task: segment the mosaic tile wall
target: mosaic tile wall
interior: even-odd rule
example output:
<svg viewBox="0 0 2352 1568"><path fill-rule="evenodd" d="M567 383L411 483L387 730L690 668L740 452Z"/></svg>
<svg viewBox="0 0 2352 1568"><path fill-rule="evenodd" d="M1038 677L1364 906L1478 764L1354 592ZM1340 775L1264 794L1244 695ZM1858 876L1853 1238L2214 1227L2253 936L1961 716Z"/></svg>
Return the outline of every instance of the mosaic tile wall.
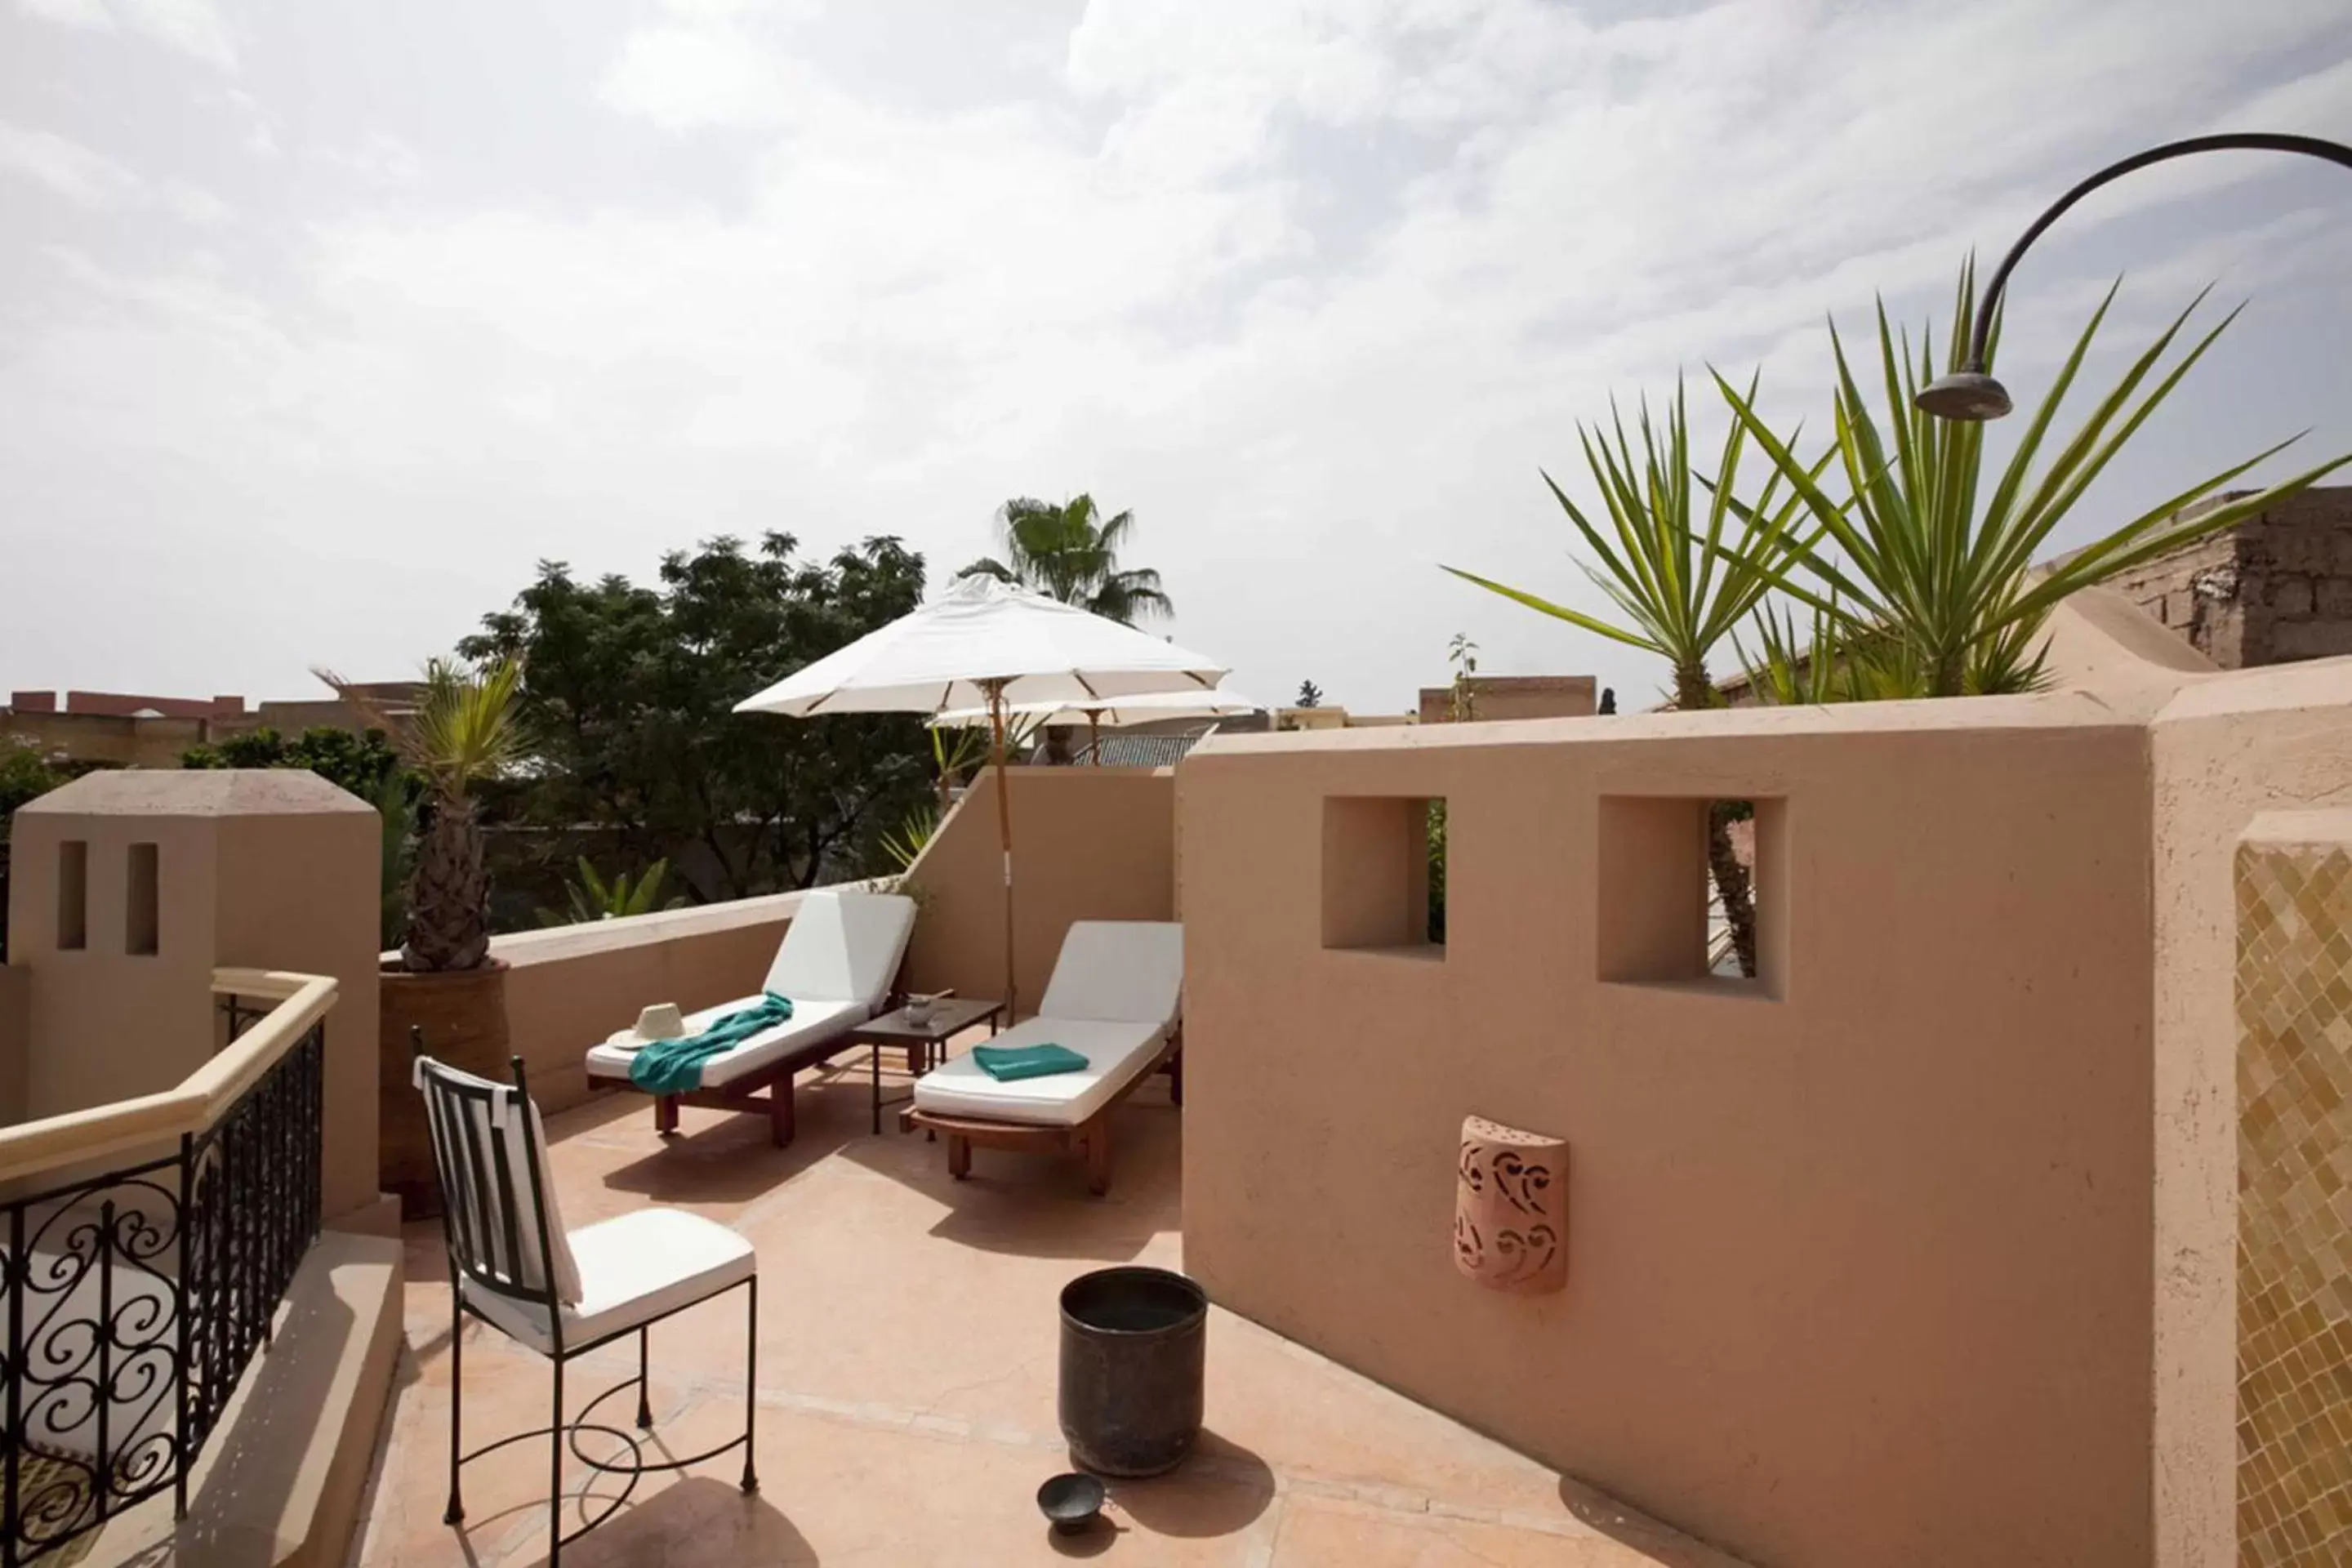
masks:
<svg viewBox="0 0 2352 1568"><path fill-rule="evenodd" d="M2236 860L2239 1196L2237 1251L2237 1531L2242 1564L2312 1564L2352 1563L2352 843L2305 845L2262 841L2241 844Z"/></svg>

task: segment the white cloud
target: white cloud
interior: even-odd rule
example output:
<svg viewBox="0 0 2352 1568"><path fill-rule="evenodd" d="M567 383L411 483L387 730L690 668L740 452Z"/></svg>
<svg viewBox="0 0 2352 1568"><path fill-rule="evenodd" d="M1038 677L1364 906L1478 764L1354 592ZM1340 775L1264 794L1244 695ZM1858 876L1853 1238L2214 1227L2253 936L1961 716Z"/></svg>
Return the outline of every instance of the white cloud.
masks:
<svg viewBox="0 0 2352 1568"><path fill-rule="evenodd" d="M80 206L96 210L137 197L142 183L127 169L99 153L54 133L0 123L0 169L29 179Z"/></svg>
<svg viewBox="0 0 2352 1568"><path fill-rule="evenodd" d="M19 10L40 19L110 32L126 32L144 36L223 70L234 69L239 61L230 28L212 0L18 0Z"/></svg>
<svg viewBox="0 0 2352 1568"><path fill-rule="evenodd" d="M185 180L171 179L154 187L114 160L54 133L0 123L0 174L16 174L87 211L102 211L156 206L186 223L204 227L218 226L234 216L231 207L215 193Z"/></svg>
<svg viewBox="0 0 2352 1568"><path fill-rule="evenodd" d="M234 216L234 208L215 193L185 181L173 181L163 189L160 196L166 209L187 223L200 226L212 227L226 224Z"/></svg>
<svg viewBox="0 0 2352 1568"><path fill-rule="evenodd" d="M420 155L404 140L382 131L373 131L350 148L319 150L314 154L320 162L347 172L368 189L407 190L421 184L425 172Z"/></svg>
<svg viewBox="0 0 2352 1568"><path fill-rule="evenodd" d="M297 214L276 279L162 253L149 270L59 258L67 299L0 384L0 443L102 477L154 450L223 487L222 524L326 553L363 554L391 530L415 558L466 559L470 571L354 620L404 668L507 594L541 554L642 573L656 551L718 531L783 525L824 548L862 531L902 531L946 568L984 547L987 512L1007 494L1092 491L1142 518L1141 556L1168 574L1187 642L1228 655L1243 688L1278 696L1311 674L1340 701L1394 708L1441 670L1446 635L1470 629L1496 671L1597 668L1638 707L1649 679L1637 662L1438 577L1438 556L1587 602L1536 466L1578 484L1573 424L1687 370L1701 423L1715 419L1701 365L1766 363L1768 407L1818 416L1825 310L1860 331L1874 290L1909 316L1936 309L1965 249L1996 250L2074 177L2131 147L2250 115L2321 125L2343 100L2346 37L2326 5L2076 5L1734 0L1624 21L1535 0L1097 0L1014 49L949 62L950 95L808 8L673 0L596 56L594 143L702 180L688 190L545 179L520 163L457 172L404 141L319 137L287 106L289 144L342 146L302 166L334 195ZM2073 214L2037 258L2011 314L2011 366L2041 374L2113 268L2101 240L2254 179L2260 162L2215 159L2135 180ZM2191 223L2133 279L2112 336L2127 342L2218 272L2236 292L2305 288L2352 247L2345 211L2270 211L2209 228ZM2214 444L2180 439L2116 482L2157 490ZM2258 377L2275 408L2292 376Z"/></svg>

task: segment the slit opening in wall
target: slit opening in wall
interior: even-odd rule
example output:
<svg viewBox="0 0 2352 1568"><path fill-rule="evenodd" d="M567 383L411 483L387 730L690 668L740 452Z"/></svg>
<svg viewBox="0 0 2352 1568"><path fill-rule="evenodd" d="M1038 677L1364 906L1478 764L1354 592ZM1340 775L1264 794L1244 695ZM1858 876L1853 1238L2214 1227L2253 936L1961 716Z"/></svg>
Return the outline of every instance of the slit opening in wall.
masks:
<svg viewBox="0 0 2352 1568"><path fill-rule="evenodd" d="M1667 796L1603 796L1600 802L1597 865L1599 979L1611 983L1674 985L1780 999L1786 979L1786 804L1785 800ZM1744 905L1751 919L1735 920L1733 910Z"/></svg>
<svg viewBox="0 0 2352 1568"><path fill-rule="evenodd" d="M1708 904L1706 973L1712 978L1737 981L1757 978L1754 920L1756 888L1754 847L1755 803L1744 800L1713 800L1706 803L1709 839L1706 868L1703 879ZM1736 908L1746 918L1737 921L1732 918Z"/></svg>
<svg viewBox="0 0 2352 1568"><path fill-rule="evenodd" d="M58 900L57 948L61 951L79 951L87 947L88 865L88 843L79 839L60 842L58 880Z"/></svg>
<svg viewBox="0 0 2352 1568"><path fill-rule="evenodd" d="M159 952L160 923L159 910L159 847L153 842L142 842L130 845L125 919L125 952L133 955L156 955Z"/></svg>

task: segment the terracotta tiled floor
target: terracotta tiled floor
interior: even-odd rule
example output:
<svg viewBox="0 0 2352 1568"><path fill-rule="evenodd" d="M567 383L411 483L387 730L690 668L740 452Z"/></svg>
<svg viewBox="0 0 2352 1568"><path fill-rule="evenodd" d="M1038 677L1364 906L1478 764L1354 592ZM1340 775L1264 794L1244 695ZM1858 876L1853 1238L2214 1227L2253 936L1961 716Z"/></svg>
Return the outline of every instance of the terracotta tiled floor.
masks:
<svg viewBox="0 0 2352 1568"><path fill-rule="evenodd" d="M627 1507L565 1552L567 1563L648 1565L1018 1563L1114 1552L1123 1564L1349 1564L1738 1568L1524 1458L1239 1318L1217 1311L1209 1331L1206 1433L1196 1455L1170 1478L1114 1484L1107 1523L1076 1541L1051 1538L1032 1501L1038 1482L1066 1466L1055 1415L1057 1289L1085 1268L1129 1260L1180 1267L1179 1114L1158 1079L1118 1113L1117 1180L1108 1198L1089 1199L1075 1164L980 1151L969 1184L948 1180L942 1146L894 1130L869 1136L864 1069L845 1067L801 1089L801 1135L788 1151L768 1146L764 1120L688 1111L680 1138L657 1140L643 1099L615 1096L550 1119L551 1156L567 1223L576 1226L651 1202L688 1208L738 1226L758 1246L761 1285L757 1396L761 1494L747 1500L735 1488L740 1455L641 1484ZM449 1296L437 1223L409 1226L405 1351L353 1562L360 1568L525 1564L545 1560L546 1447L528 1442L467 1467L464 1530L442 1525L449 1394ZM739 1292L657 1327L654 1342L656 1446L688 1454L731 1436L743 1413L743 1299ZM467 1445L544 1422L547 1364L471 1323L465 1352ZM575 1362L569 1386L585 1397L634 1372L625 1345ZM573 1463L566 1488L605 1496L617 1484ZM605 1407L626 1424L626 1396Z"/></svg>

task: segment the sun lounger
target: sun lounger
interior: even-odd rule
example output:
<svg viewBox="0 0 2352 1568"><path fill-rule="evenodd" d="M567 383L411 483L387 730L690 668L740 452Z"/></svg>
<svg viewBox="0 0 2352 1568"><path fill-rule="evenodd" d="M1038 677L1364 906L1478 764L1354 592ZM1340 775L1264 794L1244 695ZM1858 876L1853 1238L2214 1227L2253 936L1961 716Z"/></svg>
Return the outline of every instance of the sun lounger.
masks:
<svg viewBox="0 0 2352 1568"><path fill-rule="evenodd" d="M807 894L786 931L762 988L792 999L794 1016L704 1062L698 1092L655 1098L655 1128L664 1134L676 1131L679 1104L766 1112L776 1145L789 1144L794 1131L793 1082L795 1073L827 1061L849 1047L844 1037L877 1013L894 984L917 913L912 900L898 895L826 890ZM634 1089L628 1075L635 1052L608 1042L588 1051L585 1065L593 1089ZM761 993L687 1015L687 1032L699 1033L725 1016L757 1005Z"/></svg>
<svg viewBox="0 0 2352 1568"><path fill-rule="evenodd" d="M960 1181L969 1174L971 1146L1076 1152L1085 1156L1089 1187L1097 1195L1108 1190L1110 1170L1109 1112L1163 1063L1173 1072L1181 1045L1181 926L1174 922L1081 921L1070 926L1038 1014L989 1042L1004 1048L1053 1043L1086 1057L1085 1070L1003 1081L991 1077L968 1055L954 1058L919 1079L901 1125L926 1127L947 1138L950 1173Z"/></svg>

